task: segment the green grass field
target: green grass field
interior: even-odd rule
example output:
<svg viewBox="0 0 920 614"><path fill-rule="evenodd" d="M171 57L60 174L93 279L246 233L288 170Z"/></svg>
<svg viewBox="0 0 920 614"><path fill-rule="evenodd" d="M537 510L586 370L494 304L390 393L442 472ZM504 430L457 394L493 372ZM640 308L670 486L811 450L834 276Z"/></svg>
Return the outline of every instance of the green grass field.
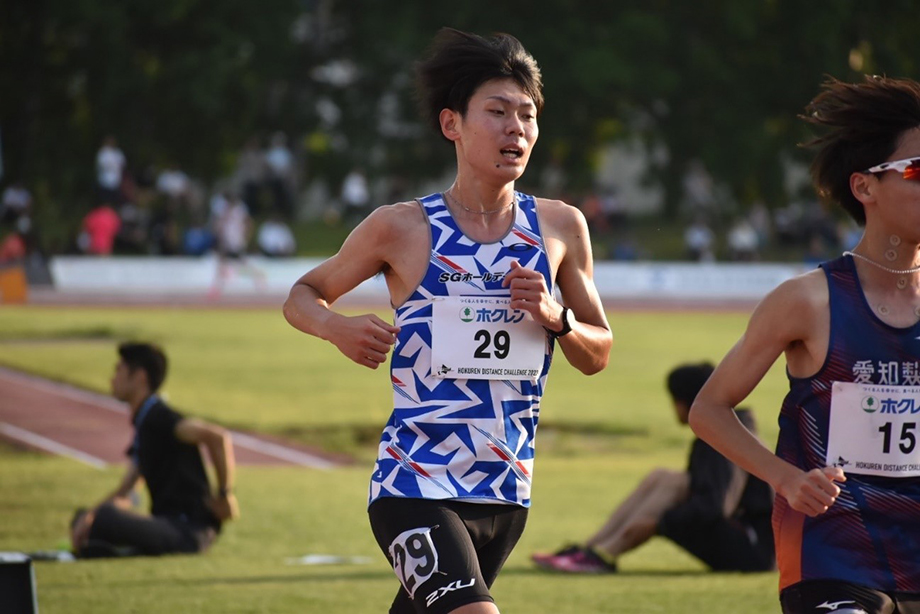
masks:
<svg viewBox="0 0 920 614"><path fill-rule="evenodd" d="M365 513L366 490L376 438L388 413L390 390L387 370L369 371L353 365L332 347L290 329L276 309L231 310L116 308L0 307L0 363L102 391L107 390L118 340L151 339L164 345L172 361L165 389L172 403L183 410L232 427L277 433L354 455L355 465L333 470L241 467L237 487L243 513L206 556L69 563L35 563L41 614L117 612L285 613L316 612L355 614L385 612L398 584L371 537ZM659 538L621 560L622 574L600 577L562 577L539 572L529 563L528 554L586 536L600 525L614 505L654 466L682 467L691 433L675 423L662 384L667 370L680 361L707 359L717 361L743 331L746 313L609 313L616 340L607 371L588 379L576 372L558 355L543 403L532 507L527 531L492 591L503 613L674 612L778 612L775 574L712 574L668 542ZM99 471L69 460L22 452L0 444L0 550L38 550L62 547L72 509L101 499L115 487L121 469ZM748 402L759 418L763 439L772 447L776 436L776 414L787 384L778 363ZM308 553L370 557L369 564L306 567L289 562Z"/></svg>

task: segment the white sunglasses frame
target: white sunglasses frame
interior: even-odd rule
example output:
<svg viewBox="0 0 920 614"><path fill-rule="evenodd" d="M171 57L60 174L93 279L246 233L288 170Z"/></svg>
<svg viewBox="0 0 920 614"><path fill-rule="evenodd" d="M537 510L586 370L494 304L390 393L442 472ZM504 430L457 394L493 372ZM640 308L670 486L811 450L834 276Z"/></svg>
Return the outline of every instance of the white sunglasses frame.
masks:
<svg viewBox="0 0 920 614"><path fill-rule="evenodd" d="M882 163L865 170L864 173L877 173L891 170L896 171L902 174L909 168L915 164L920 164L920 156L911 158Z"/></svg>

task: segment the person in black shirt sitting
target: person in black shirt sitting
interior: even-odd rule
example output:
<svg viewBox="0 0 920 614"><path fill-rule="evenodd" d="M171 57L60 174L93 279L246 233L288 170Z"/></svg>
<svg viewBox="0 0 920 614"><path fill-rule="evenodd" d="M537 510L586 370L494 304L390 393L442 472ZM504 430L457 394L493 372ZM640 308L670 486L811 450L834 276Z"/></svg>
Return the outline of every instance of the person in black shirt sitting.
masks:
<svg viewBox="0 0 920 614"><path fill-rule="evenodd" d="M160 347L145 343L122 343L118 349L119 359L111 383L113 397L129 404L135 435L128 452L130 460L128 470L115 492L92 510L78 510L71 524L71 537L75 556L79 558L202 552L210 546L220 531L222 522L239 517L238 504L232 491L235 463L230 435L223 428L192 418L187 418L172 409L156 394L166 376L167 360ZM131 510L131 495L141 478L147 483L151 504L151 515L143 515ZM216 494L212 493L199 444L204 444L215 470L218 486Z"/></svg>
<svg viewBox="0 0 920 614"><path fill-rule="evenodd" d="M775 554L771 522L773 490L764 482L742 470L700 439L695 439L692 444L687 469L681 472L660 468L653 470L612 514L602 528L582 545L567 546L552 554L532 554L532 559L540 568L569 573L598 573L615 572L617 557L644 543L656 534L667 537L717 571L767 571L775 568ZM691 405L713 370L710 363L680 365L667 376L667 385L679 423L687 425ZM757 433L754 418L749 410L736 409L735 414L748 430Z"/></svg>

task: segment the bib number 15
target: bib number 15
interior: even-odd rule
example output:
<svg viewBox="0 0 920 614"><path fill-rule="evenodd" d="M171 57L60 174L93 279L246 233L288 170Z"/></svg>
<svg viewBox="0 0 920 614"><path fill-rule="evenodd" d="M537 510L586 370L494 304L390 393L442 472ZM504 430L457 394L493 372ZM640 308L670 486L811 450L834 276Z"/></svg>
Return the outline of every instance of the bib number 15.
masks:
<svg viewBox="0 0 920 614"><path fill-rule="evenodd" d="M917 422L905 422L901 424L898 447L902 453L907 454L911 453L915 448L917 441L914 431L917 426ZM883 434L883 453L887 454L891 452L893 423L887 422L877 429Z"/></svg>

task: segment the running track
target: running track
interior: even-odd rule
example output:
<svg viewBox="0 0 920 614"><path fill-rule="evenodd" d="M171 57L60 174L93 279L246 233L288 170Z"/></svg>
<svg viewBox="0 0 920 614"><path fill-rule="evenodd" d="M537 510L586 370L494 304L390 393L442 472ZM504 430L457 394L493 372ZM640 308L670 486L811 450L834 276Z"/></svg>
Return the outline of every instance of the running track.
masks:
<svg viewBox="0 0 920 614"><path fill-rule="evenodd" d="M65 456L98 468L126 462L125 452L133 435L126 407L108 396L44 379L0 366L0 438L19 446ZM163 304L207 308L248 308L280 305L284 297L271 295L234 297L224 296L212 301L200 296L186 297L153 296L125 297L96 293L86 294L60 293L52 289L39 287L30 289L29 305L152 305ZM237 464L268 465L296 465L324 469L346 463L347 459L337 458L295 445L252 434L232 432ZM752 301L615 300L605 296L605 308L624 311L751 311Z"/></svg>
<svg viewBox="0 0 920 614"><path fill-rule="evenodd" d="M99 469L111 464L123 464L127 460L125 453L133 435L127 407L108 396L27 374L0 366L0 438L18 446L68 457ZM295 465L325 470L341 464L343 460L324 455L300 446L252 434L231 431L237 465Z"/></svg>

